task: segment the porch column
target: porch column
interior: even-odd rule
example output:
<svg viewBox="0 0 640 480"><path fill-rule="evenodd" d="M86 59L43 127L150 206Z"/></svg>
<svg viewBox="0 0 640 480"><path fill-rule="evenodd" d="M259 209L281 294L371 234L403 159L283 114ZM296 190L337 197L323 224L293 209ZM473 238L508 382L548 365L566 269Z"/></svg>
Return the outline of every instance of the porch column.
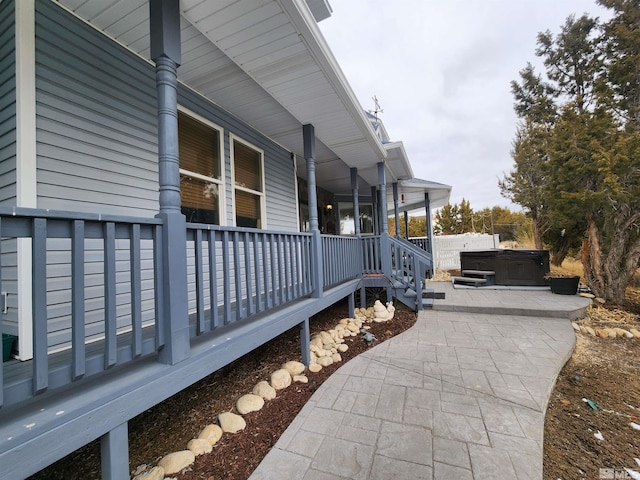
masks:
<svg viewBox="0 0 640 480"><path fill-rule="evenodd" d="M181 61L179 0L150 0L150 40L151 58L155 63L157 97L159 180L159 213L157 217L163 220L162 237L162 274L163 284L162 315L158 320L164 333L165 343L159 354L159 361L168 364L175 364L189 357L190 351L188 316L188 308L186 254L186 221L181 212L178 137L177 92L177 69Z"/></svg>
<svg viewBox="0 0 640 480"><path fill-rule="evenodd" d="M430 209L430 204L429 193L425 192L426 229L427 242L427 251L431 254L432 262L436 261L433 256L433 240ZM432 263L431 269L427 273L429 278L433 277L435 267L435 263Z"/></svg>
<svg viewBox="0 0 640 480"><path fill-rule="evenodd" d="M409 239L409 231L408 222L409 220L408 211L406 211L404 212L405 230L405 238L408 239Z"/></svg>
<svg viewBox="0 0 640 480"><path fill-rule="evenodd" d="M357 168L353 166L350 170L351 176L352 199L353 201L354 223L354 233L357 238L361 236L360 222L359 201L359 190L357 178Z"/></svg>
<svg viewBox="0 0 640 480"><path fill-rule="evenodd" d="M380 228L378 202L378 196L377 187L373 186L371 188L372 214L373 228L374 234L378 235L381 233Z"/></svg>
<svg viewBox="0 0 640 480"><path fill-rule="evenodd" d="M323 270L322 247L322 240L319 228L317 202L317 195L315 171L315 131L312 124L305 124L303 127L303 134L304 154L307 168L308 198L310 231L312 235L312 257L311 261L312 275L314 286L312 297L319 298L323 296Z"/></svg>
<svg viewBox="0 0 640 480"><path fill-rule="evenodd" d="M392 273L391 245L388 233L388 224L386 202L386 187L385 166L384 162L378 162L379 202L378 200L381 223L380 230L381 261L383 273L390 278ZM387 298L391 296L390 286L387 290Z"/></svg>
<svg viewBox="0 0 640 480"><path fill-rule="evenodd" d="M381 224L381 233L388 233L388 218L386 198L386 186L385 165L383 161L378 164L379 197L379 207Z"/></svg>
<svg viewBox="0 0 640 480"><path fill-rule="evenodd" d="M401 238L400 229L399 217L398 194L398 186L397 182L393 182L392 186L394 205L395 230L395 235L397 238Z"/></svg>
<svg viewBox="0 0 640 480"><path fill-rule="evenodd" d="M129 478L130 471L129 467L128 434L128 430L127 421L101 437L101 471L103 480L113 480Z"/></svg>
<svg viewBox="0 0 640 480"><path fill-rule="evenodd" d="M425 191L425 197L426 227L426 235L428 243L427 247L427 251L431 254L433 253L432 242L432 227L431 223L430 204L429 193Z"/></svg>

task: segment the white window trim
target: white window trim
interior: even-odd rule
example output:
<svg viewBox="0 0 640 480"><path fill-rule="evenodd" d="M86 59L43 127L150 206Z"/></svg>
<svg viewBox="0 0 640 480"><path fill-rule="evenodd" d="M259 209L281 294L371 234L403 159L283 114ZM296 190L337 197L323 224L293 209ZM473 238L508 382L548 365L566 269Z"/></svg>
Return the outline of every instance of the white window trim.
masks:
<svg viewBox="0 0 640 480"><path fill-rule="evenodd" d="M230 181L232 185L232 209L233 213L232 218L233 226L236 226L236 190L243 191L261 197L260 202L260 206L261 224L260 229L267 229L266 206L266 199L265 166L264 150L249 142L231 133L229 135L230 168L231 174ZM261 169L261 178L262 192L240 186L235 184L235 174L234 145L236 141L254 150L260 154Z"/></svg>
<svg viewBox="0 0 640 480"><path fill-rule="evenodd" d="M203 175L182 168L178 169L180 173L203 181L214 183L218 185L219 195L218 201L219 205L219 223L222 227L227 224L226 209L226 191L225 170L224 143L225 133L223 127L218 125L204 117L181 105L178 105L178 111L186 115L212 129L217 131L219 136L219 167L221 174L220 179Z"/></svg>
<svg viewBox="0 0 640 480"><path fill-rule="evenodd" d="M16 111L16 206L36 208L37 204L36 105L35 66L35 0L20 0L15 2ZM18 347L20 360L27 360L33 358L32 293L32 275L31 238L21 238L17 240L18 300Z"/></svg>

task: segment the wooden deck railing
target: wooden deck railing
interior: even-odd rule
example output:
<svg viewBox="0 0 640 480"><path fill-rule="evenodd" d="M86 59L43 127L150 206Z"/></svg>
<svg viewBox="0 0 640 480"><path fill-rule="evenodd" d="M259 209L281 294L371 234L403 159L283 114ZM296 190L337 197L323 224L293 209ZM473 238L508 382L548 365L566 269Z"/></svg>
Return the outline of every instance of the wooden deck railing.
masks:
<svg viewBox="0 0 640 480"><path fill-rule="evenodd" d="M195 335L237 322L273 308L309 295L314 287L311 272L311 235L303 233L288 233L207 225L188 224L187 228L190 311L195 313Z"/></svg>
<svg viewBox="0 0 640 480"><path fill-rule="evenodd" d="M362 242L360 238L330 235L322 235L322 248L324 264L324 287L328 288L348 280L358 278L362 273L363 258L362 257Z"/></svg>
<svg viewBox="0 0 640 480"><path fill-rule="evenodd" d="M18 239L26 239L31 246L31 275L33 359L28 362L16 362L8 368L0 368L0 406L15 403L42 392L103 371L156 351L164 344L159 323L162 319L157 302L151 309L155 323L143 334L143 295L151 280L152 300L160 298L156 293L161 280L161 269L157 268L160 254L162 226L159 220L46 211L42 210L0 208L0 291L16 291L17 279L15 275ZM53 353L50 338L57 336L52 319L56 316L67 324L65 352ZM152 276L143 278L142 256L145 249L151 253L144 256L152 266ZM126 313L117 302L127 296ZM2 265L3 260L13 258L12 265ZM13 269L14 278L7 278L6 272ZM102 319L98 322L89 323L97 315ZM54 297L63 300L49 300Z"/></svg>
<svg viewBox="0 0 640 480"><path fill-rule="evenodd" d="M380 240L380 236L367 236L362 238L363 274L381 273L383 272L382 259L383 254Z"/></svg>
<svg viewBox="0 0 640 480"><path fill-rule="evenodd" d="M163 297L172 284L165 282L163 223L162 219L106 216L28 209L0 208L0 291L17 292L17 243L26 242L30 249L32 302L33 360L20 362L13 360L0 366L0 406L16 404L47 390L65 385L137 359L164 351L174 338L164 311ZM413 245L385 240L380 236L358 238L325 235L320 238L322 276L313 268L314 236L308 233L281 232L186 223L187 298L178 301L189 309L189 342L202 335L255 317L296 300L313 297L318 289L326 290L367 274L396 274L404 280L426 266L424 259L415 253ZM10 318L15 324L18 304L14 293L8 304Z"/></svg>

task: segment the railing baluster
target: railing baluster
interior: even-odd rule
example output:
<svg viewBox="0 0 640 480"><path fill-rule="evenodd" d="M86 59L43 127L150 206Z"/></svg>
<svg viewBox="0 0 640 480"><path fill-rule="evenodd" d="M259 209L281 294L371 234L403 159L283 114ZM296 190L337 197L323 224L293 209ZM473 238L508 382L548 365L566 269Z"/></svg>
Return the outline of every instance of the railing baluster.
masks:
<svg viewBox="0 0 640 480"><path fill-rule="evenodd" d="M132 346L133 356L138 358L142 353L142 302L141 259L140 224L132 224L130 228L130 250L131 302L131 318L133 339Z"/></svg>
<svg viewBox="0 0 640 480"><path fill-rule="evenodd" d="M283 304L286 298L285 293L285 289L283 269L283 250L284 246L283 242L282 235L277 235L277 257L279 285L280 289L279 304Z"/></svg>
<svg viewBox="0 0 640 480"><path fill-rule="evenodd" d="M277 270L276 259L277 258L275 250L276 245L275 238L275 234L270 234L270 254L271 276L271 290L272 302L271 306L274 307L279 304L278 300L278 296L277 288L278 284L276 281L276 274Z"/></svg>
<svg viewBox="0 0 640 480"><path fill-rule="evenodd" d="M153 231L153 243L154 283L154 297L155 319L155 336L157 349L165 345L164 330L164 315L163 300L164 296L163 283L163 270L162 253L163 249L162 240L162 226L156 225Z"/></svg>
<svg viewBox="0 0 640 480"><path fill-rule="evenodd" d="M248 317L254 313L254 304L252 284L252 271L251 266L250 243L250 232L245 232L244 239L244 246L245 268L245 287L247 300L246 313Z"/></svg>
<svg viewBox="0 0 640 480"><path fill-rule="evenodd" d="M262 260L264 272L264 297L265 301L266 309L270 309L273 305L269 291L269 273L273 268L273 262L268 262L267 247L267 235L262 235ZM273 288L273 283L270 287Z"/></svg>
<svg viewBox="0 0 640 480"><path fill-rule="evenodd" d="M262 297L262 281L260 273L260 265L264 268L264 255L262 258L263 262L260 262L259 247L259 242L260 238L264 238L264 233L259 235L254 235L253 247L254 263L254 271L256 287L257 307L257 313L262 312L264 309Z"/></svg>
<svg viewBox="0 0 640 480"><path fill-rule="evenodd" d="M239 246L239 232L233 232L233 242L235 282L236 313L236 322L244 317L242 287L242 277Z"/></svg>
<svg viewBox="0 0 640 480"><path fill-rule="evenodd" d="M223 290L224 312L224 317L223 321L225 325L229 324L231 320L230 287L231 289L230 280L230 276L229 272L230 270L229 247L229 232L225 230L223 233L223 241L222 245L223 261Z"/></svg>
<svg viewBox="0 0 640 480"><path fill-rule="evenodd" d="M302 241L302 237L296 235L295 240L295 257L296 263L295 267L296 277L296 294L298 298L302 296L303 289L302 280L302 267L301 263L302 247L301 249Z"/></svg>
<svg viewBox="0 0 640 480"><path fill-rule="evenodd" d="M194 239L195 272L196 305L196 334L201 335L205 331L204 308L204 281L202 241L202 229L196 229Z"/></svg>
<svg viewBox="0 0 640 480"><path fill-rule="evenodd" d="M115 236L115 224L111 222L104 223L104 266L105 318L105 338L104 365L105 369L111 367L117 363L117 341L116 308L116 259Z"/></svg>
<svg viewBox="0 0 640 480"><path fill-rule="evenodd" d="M33 260L32 271L33 337L33 390L34 394L44 391L48 386L48 363L47 306L46 250L47 236L47 219L35 218L33 222L33 232L32 249Z"/></svg>
<svg viewBox="0 0 640 480"><path fill-rule="evenodd" d="M0 216L0 291L2 291L2 275L3 271L2 258L2 219ZM0 364L0 406L4 405L4 385L3 364ZM2 325L2 315L0 315L0 334L3 330ZM3 354L4 359L4 342L0 346L0 350ZM7 300L3 299L3 310L7 307L4 303Z"/></svg>
<svg viewBox="0 0 640 480"><path fill-rule="evenodd" d="M208 233L208 246L209 268L209 285L211 318L211 329L213 330L219 326L218 304L217 295L217 277L216 254L216 233L210 230Z"/></svg>
<svg viewBox="0 0 640 480"><path fill-rule="evenodd" d="M285 301L290 301L292 296L291 294L290 261L290 235L282 235L283 245L283 261L285 280Z"/></svg>
<svg viewBox="0 0 640 480"><path fill-rule="evenodd" d="M84 221L80 220L74 220L72 224L71 255L72 279L72 377L74 380L82 377L85 373L85 301L84 260L85 256Z"/></svg>

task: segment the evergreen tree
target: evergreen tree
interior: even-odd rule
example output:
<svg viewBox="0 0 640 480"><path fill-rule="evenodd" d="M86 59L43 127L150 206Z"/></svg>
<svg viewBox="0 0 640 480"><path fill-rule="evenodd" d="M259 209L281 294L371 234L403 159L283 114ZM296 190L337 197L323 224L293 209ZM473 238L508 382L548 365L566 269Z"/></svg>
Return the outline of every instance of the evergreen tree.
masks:
<svg viewBox="0 0 640 480"><path fill-rule="evenodd" d="M614 17L604 24L586 16L568 18L555 38L549 31L539 34L536 54L543 58L549 88L539 88L543 82L530 82L531 75L521 73L522 82L512 86L518 114L525 123L520 126L514 142L514 159L517 165L501 185L504 193L527 208L528 195L516 198L522 188L525 169L522 159L539 157L535 168L539 169L544 187L540 192L540 202L549 225L542 237L552 249L554 262L560 262L570 249L581 243L581 256L587 282L596 295L617 303L623 303L626 288L640 261L640 104L640 8L638 0L598 0L600 4L613 10ZM551 97L559 107L555 115L547 115L551 122L541 124L537 119L545 114Z"/></svg>

